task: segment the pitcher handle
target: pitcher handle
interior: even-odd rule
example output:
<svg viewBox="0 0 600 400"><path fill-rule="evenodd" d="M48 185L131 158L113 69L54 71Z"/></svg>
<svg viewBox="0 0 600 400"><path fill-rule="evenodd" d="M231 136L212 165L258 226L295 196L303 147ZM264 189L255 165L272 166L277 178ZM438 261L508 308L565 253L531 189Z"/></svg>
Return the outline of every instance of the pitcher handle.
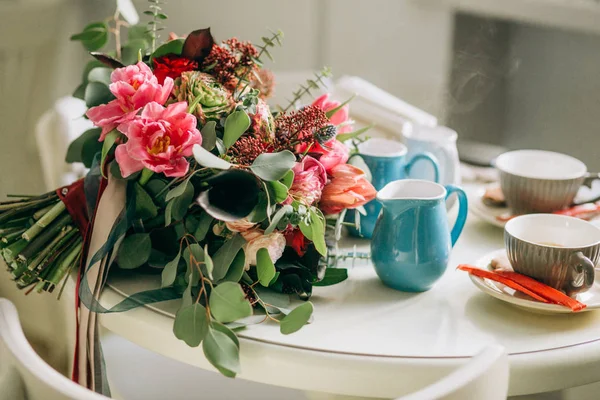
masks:
<svg viewBox="0 0 600 400"><path fill-rule="evenodd" d="M405 166L405 171L407 175L410 175L410 171L416 161L423 160L428 160L432 165L434 169L434 182L439 183L439 163L436 157L432 154L428 152L424 152L415 155Z"/></svg>
<svg viewBox="0 0 600 400"><path fill-rule="evenodd" d="M468 202L466 194L462 189L456 186L452 185L446 185L445 187L447 191L446 200L452 193L456 193L457 195L459 206L458 215L456 219L455 223L451 231L451 242L453 248L463 229L466 222L468 211Z"/></svg>

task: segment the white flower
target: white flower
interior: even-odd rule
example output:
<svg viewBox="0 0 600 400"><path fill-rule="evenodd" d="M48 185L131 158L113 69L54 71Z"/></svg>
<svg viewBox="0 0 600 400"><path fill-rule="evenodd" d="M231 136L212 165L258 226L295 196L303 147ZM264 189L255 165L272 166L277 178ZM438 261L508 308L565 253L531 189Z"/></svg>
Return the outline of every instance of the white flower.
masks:
<svg viewBox="0 0 600 400"><path fill-rule="evenodd" d="M283 234L279 232L274 232L267 235L262 234L258 235L249 235L244 237L248 240L250 238L244 249L245 251L245 270L249 270L250 265L256 265L256 255L258 250L262 248L266 248L273 263L275 263L283 254L286 244L286 240ZM253 232L259 233L259 230Z"/></svg>
<svg viewBox="0 0 600 400"><path fill-rule="evenodd" d="M247 218L243 218L238 220L229 222L225 222L225 224L230 231L235 232L245 232L251 229L257 224L250 222Z"/></svg>

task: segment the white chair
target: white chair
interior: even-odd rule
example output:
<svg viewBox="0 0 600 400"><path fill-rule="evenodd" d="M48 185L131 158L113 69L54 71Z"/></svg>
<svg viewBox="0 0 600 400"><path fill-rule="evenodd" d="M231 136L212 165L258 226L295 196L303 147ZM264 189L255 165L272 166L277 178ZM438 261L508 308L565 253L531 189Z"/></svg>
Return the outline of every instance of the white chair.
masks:
<svg viewBox="0 0 600 400"><path fill-rule="evenodd" d="M472 358L466 365L437 382L415 393L402 397L396 400L505 400L507 396L509 379L508 357L503 348L496 345L491 345Z"/></svg>
<svg viewBox="0 0 600 400"><path fill-rule="evenodd" d="M107 400L107 397L97 394L73 382L53 369L37 355L26 339L21 326L16 308L9 300L0 298L0 400Z"/></svg>

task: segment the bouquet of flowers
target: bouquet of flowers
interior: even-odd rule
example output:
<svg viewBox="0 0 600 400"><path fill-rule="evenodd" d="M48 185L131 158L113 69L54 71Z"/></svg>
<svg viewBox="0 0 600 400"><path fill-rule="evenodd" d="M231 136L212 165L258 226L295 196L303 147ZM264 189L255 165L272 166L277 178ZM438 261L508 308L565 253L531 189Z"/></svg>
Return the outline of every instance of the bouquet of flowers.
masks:
<svg viewBox="0 0 600 400"><path fill-rule="evenodd" d="M293 333L309 322L314 307L307 301L290 310L289 294L308 301L313 287L336 284L347 278L347 270L334 267L335 256L329 255L326 231L339 232L345 209L357 209L375 197L375 190L360 169L347 163L351 150L342 142L359 137L365 130L353 131L347 103L339 103L324 95L299 108L301 98L320 86L329 73L326 68L299 88L290 104L272 111L265 101L274 91L274 75L263 67L263 61L282 40L282 32L274 32L258 46L233 38L216 43L209 29L196 30L181 38L173 34L159 46L160 23L166 18L157 3L151 1L149 24L128 27L128 41L121 44L121 33L128 25L116 15L107 21L92 23L71 39L81 41L95 59L86 66L82 83L75 92L89 107L86 115L97 128L86 131L69 146L67 162L82 162L91 170L83 180L38 197L25 197L0 204L0 250L19 288L51 292L75 270L81 275L78 294L84 306L93 312L121 311L152 302L182 298L174 324L174 334L191 346L203 346L205 356L221 373L234 377L239 371L239 345L235 331L244 327L244 319L254 314L264 314L264 320L275 321L283 334ZM134 296L110 310L104 309L98 302L99 291L112 265L136 273L160 272L163 287ZM92 254L88 245L102 219L100 203L112 201L106 194L111 186L122 187L124 201L102 246ZM103 265L94 281L102 282L95 288L86 277L97 264ZM100 53L112 32L117 46L114 52Z"/></svg>

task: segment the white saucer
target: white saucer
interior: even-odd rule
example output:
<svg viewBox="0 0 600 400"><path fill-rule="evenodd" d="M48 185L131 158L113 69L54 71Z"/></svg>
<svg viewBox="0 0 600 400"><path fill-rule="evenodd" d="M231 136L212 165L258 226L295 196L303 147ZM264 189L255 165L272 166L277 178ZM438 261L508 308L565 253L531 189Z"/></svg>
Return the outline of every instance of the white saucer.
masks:
<svg viewBox="0 0 600 400"><path fill-rule="evenodd" d="M522 293L516 291L501 283L469 274L470 278L477 288L484 292L496 298L531 312L547 314L565 314L574 313L570 308L559 305L543 303L536 300ZM587 306L578 313L600 309L600 278L597 274L595 281L591 289L584 293L578 294L576 299ZM475 266L484 269L491 270L490 264L493 258L505 252L505 248L489 253L476 262Z"/></svg>

